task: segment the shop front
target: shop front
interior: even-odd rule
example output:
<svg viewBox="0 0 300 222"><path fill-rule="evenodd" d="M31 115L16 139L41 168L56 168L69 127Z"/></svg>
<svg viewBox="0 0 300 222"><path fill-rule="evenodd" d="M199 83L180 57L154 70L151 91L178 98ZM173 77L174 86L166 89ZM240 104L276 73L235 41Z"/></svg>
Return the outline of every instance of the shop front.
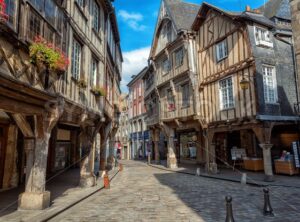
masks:
<svg viewBox="0 0 300 222"><path fill-rule="evenodd" d="M196 137L196 133L195 131L192 131L188 132L181 132L177 134L177 138L175 140L176 147L177 149L177 155L179 158L180 162L184 162L195 163L197 162L197 145L194 138Z"/></svg>

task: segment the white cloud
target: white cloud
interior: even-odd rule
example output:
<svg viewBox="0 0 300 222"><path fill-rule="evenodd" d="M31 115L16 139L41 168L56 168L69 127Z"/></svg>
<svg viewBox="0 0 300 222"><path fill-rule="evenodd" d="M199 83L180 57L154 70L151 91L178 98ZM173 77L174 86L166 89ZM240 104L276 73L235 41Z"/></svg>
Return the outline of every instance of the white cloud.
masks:
<svg viewBox="0 0 300 222"><path fill-rule="evenodd" d="M119 10L118 14L120 17L121 18L126 21L129 20L139 21L143 20L143 15L139 13L130 13L124 10Z"/></svg>
<svg viewBox="0 0 300 222"><path fill-rule="evenodd" d="M124 52L123 55L124 60L123 65L122 79L121 86L123 92L127 92L127 85L130 81L131 80L131 76L138 74L148 63L148 59L151 46L143 48L132 50L133 51Z"/></svg>
<svg viewBox="0 0 300 222"><path fill-rule="evenodd" d="M120 17L123 22L127 23L127 25L131 28L136 31L144 31L146 28L146 26L139 23L144 20L144 18L142 14L133 12L128 12L124 10L119 10L118 12L118 16Z"/></svg>

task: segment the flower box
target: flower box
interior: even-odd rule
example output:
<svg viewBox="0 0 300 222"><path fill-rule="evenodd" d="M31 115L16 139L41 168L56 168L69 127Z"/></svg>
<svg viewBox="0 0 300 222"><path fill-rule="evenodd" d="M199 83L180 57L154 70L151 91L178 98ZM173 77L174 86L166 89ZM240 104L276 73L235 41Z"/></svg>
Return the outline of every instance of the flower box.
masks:
<svg viewBox="0 0 300 222"><path fill-rule="evenodd" d="M244 169L254 171L260 171L264 170L263 159L257 158L245 158L243 159L244 165Z"/></svg>
<svg viewBox="0 0 300 222"><path fill-rule="evenodd" d="M285 174L292 175L297 174L299 173L299 169L295 168L295 166L294 161L277 160L275 160L275 172L278 174Z"/></svg>

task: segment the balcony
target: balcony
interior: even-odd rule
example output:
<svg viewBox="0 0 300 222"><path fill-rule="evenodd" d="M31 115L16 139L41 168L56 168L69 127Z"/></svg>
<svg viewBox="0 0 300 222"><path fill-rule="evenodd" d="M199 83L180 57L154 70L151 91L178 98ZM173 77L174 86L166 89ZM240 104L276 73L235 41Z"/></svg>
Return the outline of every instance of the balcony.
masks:
<svg viewBox="0 0 300 222"><path fill-rule="evenodd" d="M165 98L161 100L161 118L162 120L166 120L179 119L193 116L195 114L193 102L192 100L189 101L189 105L182 106L181 100L179 100L177 99L174 106L172 107L169 106L166 98Z"/></svg>
<svg viewBox="0 0 300 222"><path fill-rule="evenodd" d="M104 104L104 113L111 119L113 119L114 115L114 110L113 105L109 102L107 98L105 97L103 102Z"/></svg>
<svg viewBox="0 0 300 222"><path fill-rule="evenodd" d="M146 117L145 122L147 126L151 126L155 125L159 123L159 115L157 114L153 114L155 115L149 116Z"/></svg>

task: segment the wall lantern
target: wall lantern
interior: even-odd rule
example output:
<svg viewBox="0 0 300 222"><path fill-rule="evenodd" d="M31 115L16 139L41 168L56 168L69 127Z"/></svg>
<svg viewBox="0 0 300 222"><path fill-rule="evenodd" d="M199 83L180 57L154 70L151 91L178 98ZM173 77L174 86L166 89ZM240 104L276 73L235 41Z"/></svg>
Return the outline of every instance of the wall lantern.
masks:
<svg viewBox="0 0 300 222"><path fill-rule="evenodd" d="M249 89L250 83L249 79L248 81L244 76L240 82L240 86L242 90L245 90Z"/></svg>

